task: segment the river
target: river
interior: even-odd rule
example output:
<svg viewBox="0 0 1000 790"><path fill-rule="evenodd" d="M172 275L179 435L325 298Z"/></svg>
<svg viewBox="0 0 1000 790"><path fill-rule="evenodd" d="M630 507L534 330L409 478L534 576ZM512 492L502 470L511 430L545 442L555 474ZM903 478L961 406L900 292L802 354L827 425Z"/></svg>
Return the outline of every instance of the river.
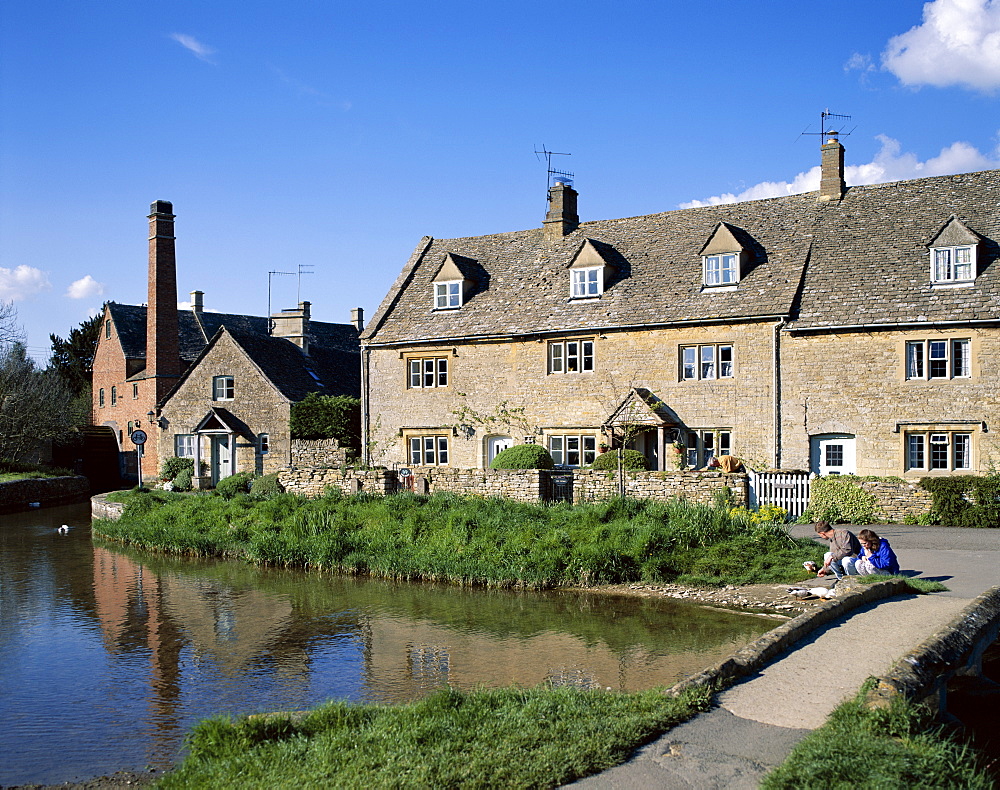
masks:
<svg viewBox="0 0 1000 790"><path fill-rule="evenodd" d="M124 769L167 768L182 754L184 733L202 717L307 708L330 698L393 703L411 700L446 685L461 688L548 683L630 690L668 685L721 659L773 626L773 621L679 602L567 592L513 592L347 578L300 571L253 568L237 562L200 561L131 552L91 542L89 503L0 516L0 785L75 781Z"/></svg>

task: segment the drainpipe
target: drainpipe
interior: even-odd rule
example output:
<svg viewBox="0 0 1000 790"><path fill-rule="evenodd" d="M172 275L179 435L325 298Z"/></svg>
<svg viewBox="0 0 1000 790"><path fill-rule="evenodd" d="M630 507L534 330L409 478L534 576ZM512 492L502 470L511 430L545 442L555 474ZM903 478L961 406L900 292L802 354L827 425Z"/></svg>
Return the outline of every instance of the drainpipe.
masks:
<svg viewBox="0 0 1000 790"><path fill-rule="evenodd" d="M781 425L781 387L780 364L780 333L787 324L787 317L784 317L777 322L773 328L772 366L773 372L773 396L774 464L776 469L780 469L782 460Z"/></svg>
<svg viewBox="0 0 1000 790"><path fill-rule="evenodd" d="M369 417L370 413L369 398L369 362L370 350L364 344L361 348L361 397L362 402L361 427L361 445L362 459L365 466L371 466L369 439Z"/></svg>

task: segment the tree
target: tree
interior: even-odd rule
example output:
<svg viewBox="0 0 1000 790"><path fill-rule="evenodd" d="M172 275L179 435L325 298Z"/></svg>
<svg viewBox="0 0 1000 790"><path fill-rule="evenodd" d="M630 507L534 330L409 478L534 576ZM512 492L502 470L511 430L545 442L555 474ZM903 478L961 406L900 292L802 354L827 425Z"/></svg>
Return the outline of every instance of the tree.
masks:
<svg viewBox="0 0 1000 790"><path fill-rule="evenodd" d="M4 350L7 345L22 340L23 336L17 324L17 313L12 302L0 302L0 351Z"/></svg>
<svg viewBox="0 0 1000 790"><path fill-rule="evenodd" d="M52 346L52 355L49 365L67 384L76 396L88 391L92 381L92 369L103 318L103 311L70 330L67 340L53 334L49 335Z"/></svg>
<svg viewBox="0 0 1000 790"><path fill-rule="evenodd" d="M37 452L41 443L64 435L73 425L72 403L73 394L63 379L51 370L40 370L27 354L23 342L12 342L0 351L0 457L12 460L30 460Z"/></svg>

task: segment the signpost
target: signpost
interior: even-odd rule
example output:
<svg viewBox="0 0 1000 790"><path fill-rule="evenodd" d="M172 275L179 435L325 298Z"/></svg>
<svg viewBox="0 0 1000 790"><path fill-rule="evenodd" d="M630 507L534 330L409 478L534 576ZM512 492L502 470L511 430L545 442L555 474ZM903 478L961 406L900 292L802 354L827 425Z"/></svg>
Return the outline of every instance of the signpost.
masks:
<svg viewBox="0 0 1000 790"><path fill-rule="evenodd" d="M138 476L138 483L140 490L142 487L142 466L141 461L143 453L143 446L147 440L147 434L142 429L136 429L130 435L130 440L136 445Z"/></svg>

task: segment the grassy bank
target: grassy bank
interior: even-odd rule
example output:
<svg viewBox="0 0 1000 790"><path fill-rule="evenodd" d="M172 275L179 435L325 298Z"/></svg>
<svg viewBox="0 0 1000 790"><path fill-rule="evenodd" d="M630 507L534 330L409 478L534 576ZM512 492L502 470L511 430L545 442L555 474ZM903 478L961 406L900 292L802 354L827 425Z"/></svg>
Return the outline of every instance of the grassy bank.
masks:
<svg viewBox="0 0 1000 790"><path fill-rule="evenodd" d="M443 690L424 700L401 706L326 704L297 721L294 717L275 715L238 720L210 719L199 724L189 736L190 756L159 783L164 788L219 787L263 788L286 787L455 787L550 788L619 764L631 751L708 706L708 694L700 689L677 699L655 691L627 694L565 688L465 691Z"/></svg>
<svg viewBox="0 0 1000 790"><path fill-rule="evenodd" d="M925 709L901 699L895 700L889 709L869 709L862 703L870 686L866 685L855 699L839 706L822 727L814 731L797 746L783 765L767 776L761 785L762 790L827 790L831 788L850 788L858 790L894 790L901 787L991 789L994 784L977 753L941 727Z"/></svg>
<svg viewBox="0 0 1000 790"><path fill-rule="evenodd" d="M310 501L287 493L263 501L240 495L230 500L214 496L132 492L125 496L126 508L121 520L94 522L97 535L145 549L186 555L236 557L262 564L310 568L399 579L426 579L462 584L536 588L644 581L708 585L798 581L808 576L800 564L806 559L817 559L821 550L813 540L793 540L780 522L755 522L747 513L732 513L722 502L717 507L625 499L581 505L539 505L452 495L330 496Z"/></svg>

